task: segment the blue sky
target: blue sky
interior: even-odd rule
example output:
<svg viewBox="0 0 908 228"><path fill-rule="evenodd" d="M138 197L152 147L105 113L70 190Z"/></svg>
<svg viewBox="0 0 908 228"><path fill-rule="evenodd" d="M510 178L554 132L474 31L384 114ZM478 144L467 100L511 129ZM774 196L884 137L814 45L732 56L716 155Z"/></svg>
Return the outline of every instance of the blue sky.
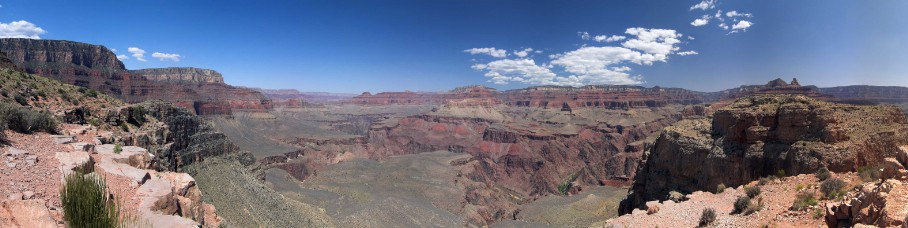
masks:
<svg viewBox="0 0 908 228"><path fill-rule="evenodd" d="M411 90L416 91L441 91L464 85L479 84L501 89L510 89L531 86L527 79L537 79L536 83L567 83L571 76L581 76L570 82L583 84L599 82L634 83L645 86L679 87L702 91L715 91L745 84L761 84L772 79L797 77L802 83L829 86L860 84L908 86L908 18L902 16L908 9L908 1L782 1L717 1L705 10L690 8L701 1L329 1L50 1L31 0L27 1L0 1L0 21L8 28L22 20L41 28L40 38L69 40L104 45L130 58L123 61L129 69L177 66L192 66L217 70L233 85L350 93ZM641 28L643 33L671 30L650 41L628 33L628 28ZM473 48L494 48L508 53L503 58L465 52ZM715 14L720 9L727 26L745 20L751 25L745 29L722 29ZM139 61L126 50L135 46L145 51L145 62ZM622 41L596 42L596 35L626 36ZM151 57L154 52L179 55L179 61ZM706 25L693 27L692 22L705 14L711 17ZM533 48L524 58L513 51ZM731 10L752 16L726 16ZM503 73L498 85L492 72ZM696 51L695 55L678 55L688 51ZM633 45L624 43L632 40L643 41ZM581 32L589 33L589 39L583 39ZM656 50L659 46L673 49Z"/></svg>

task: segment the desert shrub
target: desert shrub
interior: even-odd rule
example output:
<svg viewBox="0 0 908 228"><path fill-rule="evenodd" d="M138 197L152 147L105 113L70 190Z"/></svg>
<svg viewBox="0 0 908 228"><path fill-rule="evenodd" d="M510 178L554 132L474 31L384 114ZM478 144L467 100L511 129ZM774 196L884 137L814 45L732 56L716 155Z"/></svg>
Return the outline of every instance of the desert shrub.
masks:
<svg viewBox="0 0 908 228"><path fill-rule="evenodd" d="M667 199L676 202L680 202L684 200L684 195L681 193L677 191L672 191L668 193Z"/></svg>
<svg viewBox="0 0 908 228"><path fill-rule="evenodd" d="M830 171L825 167L822 167L816 171L816 177L820 180L818 181L823 181L829 178L831 175Z"/></svg>
<svg viewBox="0 0 908 228"><path fill-rule="evenodd" d="M719 193L723 193L726 188L728 188L723 184L725 183L721 183L717 185L716 193L719 194Z"/></svg>
<svg viewBox="0 0 908 228"><path fill-rule="evenodd" d="M758 185L765 185L770 183L775 180L775 176L770 176L766 177L763 177L759 179Z"/></svg>
<svg viewBox="0 0 908 228"><path fill-rule="evenodd" d="M87 90L89 91L85 93L86 95L87 96L92 98L96 98L98 96L98 92L96 90L92 89L89 89L91 90Z"/></svg>
<svg viewBox="0 0 908 228"><path fill-rule="evenodd" d="M65 177L65 184L60 191L60 197L64 215L64 219L69 227L117 227L119 217L119 207L115 201L109 197L104 180L95 175L85 175L80 172L73 172Z"/></svg>
<svg viewBox="0 0 908 228"><path fill-rule="evenodd" d="M122 145L119 143L115 143L113 150L114 153L118 154L122 152ZM559 185L559 190L561 190L560 187Z"/></svg>
<svg viewBox="0 0 908 228"><path fill-rule="evenodd" d="M806 187L803 184L799 183L797 184L796 185L796 191L800 191Z"/></svg>
<svg viewBox="0 0 908 228"><path fill-rule="evenodd" d="M876 181L881 179L881 168L878 166L865 166L858 168L858 174L864 182Z"/></svg>
<svg viewBox="0 0 908 228"><path fill-rule="evenodd" d="M833 178L825 180L821 183L820 188L821 191L827 199L833 199L838 197L844 194L843 188L845 187L846 183L838 178Z"/></svg>
<svg viewBox="0 0 908 228"><path fill-rule="evenodd" d="M702 211L701 216L699 222L699 227L704 227L713 224L715 221L717 216L715 210L712 208L706 208Z"/></svg>
<svg viewBox="0 0 908 228"><path fill-rule="evenodd" d="M761 190L760 187L756 186L751 186L753 187L745 187L745 189L744 189L748 197L753 198L761 194Z"/></svg>
<svg viewBox="0 0 908 228"><path fill-rule="evenodd" d="M94 160L89 157L89 159L87 162L77 166L72 170L79 173L86 174L93 173L94 171L94 164L95 164Z"/></svg>
<svg viewBox="0 0 908 228"><path fill-rule="evenodd" d="M817 200L812 192L802 192L797 194L795 199L791 207L792 210L799 211L805 209L810 206L814 206L818 204Z"/></svg>
<svg viewBox="0 0 908 228"><path fill-rule="evenodd" d="M145 116L147 112L146 111L144 107L140 106L136 106L132 108L130 108L130 115L129 122L137 126L140 126L145 123L146 119Z"/></svg>
<svg viewBox="0 0 908 228"><path fill-rule="evenodd" d="M733 213L743 213L750 206L751 202L751 198L750 198L746 196L740 196L735 200L734 205L734 209Z"/></svg>
<svg viewBox="0 0 908 228"><path fill-rule="evenodd" d="M822 218L825 214L825 211L821 208L816 208L813 212L813 216L812 214L813 219L818 219Z"/></svg>
<svg viewBox="0 0 908 228"><path fill-rule="evenodd" d="M21 105L26 106L28 105L26 98L19 94L17 94L14 96L14 100Z"/></svg>
<svg viewBox="0 0 908 228"><path fill-rule="evenodd" d="M780 178L784 178L786 175L786 173L784 169L779 169L778 171L777 169L776 177L782 179Z"/></svg>
<svg viewBox="0 0 908 228"><path fill-rule="evenodd" d="M49 112L39 112L26 108L4 103L0 103L0 119L4 120L3 125L4 123L8 129L23 133L43 132L56 133L57 122Z"/></svg>
<svg viewBox="0 0 908 228"><path fill-rule="evenodd" d="M80 87L76 90L80 93L86 93L88 90L88 88L84 87ZM63 93L61 88L60 92L61 90L61 93Z"/></svg>

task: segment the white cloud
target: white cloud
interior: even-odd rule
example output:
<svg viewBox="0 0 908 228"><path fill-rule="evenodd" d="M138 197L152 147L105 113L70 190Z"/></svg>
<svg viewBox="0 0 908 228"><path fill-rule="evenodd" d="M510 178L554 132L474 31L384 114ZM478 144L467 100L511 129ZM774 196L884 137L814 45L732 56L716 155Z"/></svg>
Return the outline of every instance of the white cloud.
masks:
<svg viewBox="0 0 908 228"><path fill-rule="evenodd" d="M724 20L722 16L722 10L720 9L719 11L718 9L714 16L715 18L721 22L724 22Z"/></svg>
<svg viewBox="0 0 908 228"><path fill-rule="evenodd" d="M181 55L177 54L163 53L158 52L154 52L152 55L153 58L157 58L161 61L171 60L172 61L176 62L180 61Z"/></svg>
<svg viewBox="0 0 908 228"><path fill-rule="evenodd" d="M531 48L526 48L522 50L513 51L513 54L517 56L522 58L528 56L528 54L533 52L533 49Z"/></svg>
<svg viewBox="0 0 908 228"><path fill-rule="evenodd" d="M728 30L730 28L727 24L723 23L719 23L721 24L717 25L721 28L723 28L723 30Z"/></svg>
<svg viewBox="0 0 908 228"><path fill-rule="evenodd" d="M591 39L591 37L589 33L587 32L578 32L578 35L582 38L580 39L587 40Z"/></svg>
<svg viewBox="0 0 908 228"><path fill-rule="evenodd" d="M702 26L708 24L710 19L711 19L711 16L707 15L703 15L701 18L695 19L693 22L689 23L693 26L697 27Z"/></svg>
<svg viewBox="0 0 908 228"><path fill-rule="evenodd" d="M690 10L700 9L701 10L706 10L715 8L716 4L716 0L704 0L690 7Z"/></svg>
<svg viewBox="0 0 908 228"><path fill-rule="evenodd" d="M679 49L678 45L683 35L674 30L666 29L629 28L624 32L632 37L619 46L583 46L575 50L562 53L549 54L550 62L537 64L534 60L525 58L496 60L491 62L474 64L471 68L481 71L485 71L485 76L490 78L489 82L497 84L507 84L511 82L540 85L578 86L592 84L638 84L643 82L642 77L628 74L632 69L624 64L650 65L658 61L666 62L669 55L673 54ZM558 73L553 69L564 69ZM583 33L579 33L583 40Z"/></svg>
<svg viewBox="0 0 908 228"><path fill-rule="evenodd" d="M8 23L0 23L0 38L20 38L41 39L39 35L47 33L45 30L27 21L21 20L19 21L15 21Z"/></svg>
<svg viewBox="0 0 908 228"><path fill-rule="evenodd" d="M752 17L752 14L748 13L738 13L738 12L733 10L726 13L725 15L730 18L739 17L748 17L748 18Z"/></svg>
<svg viewBox="0 0 908 228"><path fill-rule="evenodd" d="M680 55L681 56L695 55L699 54L698 52L691 50L689 51L677 52L676 54Z"/></svg>
<svg viewBox="0 0 908 228"><path fill-rule="evenodd" d="M754 24L750 22L745 20L742 20L732 26L732 33L740 31L745 31Z"/></svg>
<svg viewBox="0 0 908 228"><path fill-rule="evenodd" d="M117 52L117 49L112 48L108 49L111 50L113 52Z"/></svg>
<svg viewBox="0 0 908 228"><path fill-rule="evenodd" d="M687 39L691 40L695 40L695 37L689 36L687 36Z"/></svg>
<svg viewBox="0 0 908 228"><path fill-rule="evenodd" d="M597 42L611 42L618 41L626 39L626 37L625 36L615 35L610 36L602 35L598 35L594 37L593 36L593 40Z"/></svg>
<svg viewBox="0 0 908 228"><path fill-rule="evenodd" d="M493 47L488 47L490 48L473 48L464 50L464 51L473 55L480 54L486 54L492 56L492 57L503 58L507 56L507 51L502 49L497 49Z"/></svg>
<svg viewBox="0 0 908 228"><path fill-rule="evenodd" d="M116 56L118 60L122 60L120 61L125 60L130 58L128 56L124 54L121 54Z"/></svg>
<svg viewBox="0 0 908 228"><path fill-rule="evenodd" d="M145 51L142 49L135 47L130 47L126 50L131 53L132 53L132 55L136 60L144 62L147 61L144 57Z"/></svg>

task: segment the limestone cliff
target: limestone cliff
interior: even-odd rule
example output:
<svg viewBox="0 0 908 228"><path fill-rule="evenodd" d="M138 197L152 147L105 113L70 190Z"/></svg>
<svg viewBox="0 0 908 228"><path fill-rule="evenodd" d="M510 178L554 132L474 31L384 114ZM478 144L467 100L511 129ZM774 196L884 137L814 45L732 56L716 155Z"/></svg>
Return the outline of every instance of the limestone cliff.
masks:
<svg viewBox="0 0 908 228"><path fill-rule="evenodd" d="M895 107L887 106L859 106L826 102L799 95L757 95L739 99L728 106L715 112L711 118L685 120L666 128L654 144L636 176L634 185L623 207L623 211L627 212L649 200L662 199L671 191L686 193L702 190L714 190L717 185L737 186L759 178L783 172L788 175L811 173L824 166L836 172L852 171L864 166L880 163L887 157L894 157L899 146L908 143L908 121L902 111Z"/></svg>
<svg viewBox="0 0 908 228"><path fill-rule="evenodd" d="M181 84L196 84L211 83L224 84L224 80L222 75L216 71L208 69L195 68L191 67L171 67L167 68L153 68L128 71L133 74L140 75L148 80L162 82Z"/></svg>

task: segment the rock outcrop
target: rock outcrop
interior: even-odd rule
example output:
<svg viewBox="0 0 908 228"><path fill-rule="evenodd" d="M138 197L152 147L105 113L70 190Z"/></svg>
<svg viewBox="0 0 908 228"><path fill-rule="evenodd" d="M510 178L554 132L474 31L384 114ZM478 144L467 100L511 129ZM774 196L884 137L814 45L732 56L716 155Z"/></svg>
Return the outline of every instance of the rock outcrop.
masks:
<svg viewBox="0 0 908 228"><path fill-rule="evenodd" d="M128 71L133 74L139 75L149 80L154 81L181 84L200 84L211 83L224 84L224 80L221 74L213 70L188 67L172 67L168 68L153 68Z"/></svg>
<svg viewBox="0 0 908 228"><path fill-rule="evenodd" d="M904 199L908 192L908 187L904 182L893 179L889 179L879 183L865 183L861 185L856 189L847 193L841 202L826 205L826 214L825 218L826 222L829 227L858 227L859 224L868 225L872 225L876 227L904 227L906 221L904 220L908 214L908 199Z"/></svg>
<svg viewBox="0 0 908 228"><path fill-rule="evenodd" d="M12 38L2 38L0 42L0 51L6 52L10 60L26 72L47 77L70 84L90 88L113 96L129 103L136 103L148 100L165 100L190 110L197 114L231 114L231 110L237 109L256 110L266 110L271 108L270 100L257 91L225 85L216 72L190 68L174 68L128 71L112 52L103 46L62 40L43 40ZM183 83L187 81L207 81L205 83ZM146 74L155 81L146 79ZM213 80L216 83L206 83Z"/></svg>
<svg viewBox="0 0 908 228"><path fill-rule="evenodd" d="M643 167L639 170L623 211L642 206L645 201L661 199L671 191L686 193L702 190L713 190L718 185L737 186L762 177L781 173L792 175L814 172L822 166L836 172L854 171L861 167L883 163L886 157L895 157L900 145L908 144L908 120L899 108L887 106L859 106L821 101L802 95L755 95L739 99L726 107L716 111L711 118L685 120L665 129L650 150Z"/></svg>

